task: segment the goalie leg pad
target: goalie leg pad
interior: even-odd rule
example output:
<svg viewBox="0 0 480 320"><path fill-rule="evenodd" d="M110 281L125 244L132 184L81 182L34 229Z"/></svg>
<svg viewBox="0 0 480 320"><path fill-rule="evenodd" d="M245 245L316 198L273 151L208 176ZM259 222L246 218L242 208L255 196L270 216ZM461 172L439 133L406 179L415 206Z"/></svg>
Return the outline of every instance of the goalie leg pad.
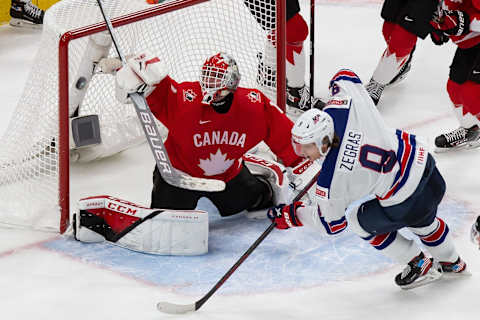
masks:
<svg viewBox="0 0 480 320"><path fill-rule="evenodd" d="M208 213L200 210L167 210L146 208L127 201L108 196L97 196L81 199L78 204L79 213L75 215L74 233L75 239L84 242L101 242L105 240L121 247L145 253L163 255L196 255L208 253Z"/></svg>

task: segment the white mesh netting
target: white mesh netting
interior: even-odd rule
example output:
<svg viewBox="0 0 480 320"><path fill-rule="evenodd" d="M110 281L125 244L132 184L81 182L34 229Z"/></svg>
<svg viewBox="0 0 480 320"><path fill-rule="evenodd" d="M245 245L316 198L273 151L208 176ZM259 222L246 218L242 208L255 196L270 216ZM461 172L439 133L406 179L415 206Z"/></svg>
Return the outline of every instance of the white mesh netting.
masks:
<svg viewBox="0 0 480 320"><path fill-rule="evenodd" d="M60 218L58 172L64 169L59 167L58 154L55 144L58 139L58 105L59 87L58 44L61 35L67 31L103 21L96 0L63 0L50 8L45 17L40 48L13 117L0 143L0 223L58 230ZM275 0L260 1L254 0L212 0L116 28L119 45L125 56L147 49L170 63L170 76L179 82L198 80L202 63L209 56L220 51L228 52L237 60L241 76L240 87L260 87L257 77L260 51L266 65L274 66L275 57L265 52L269 45L266 35L275 28ZM132 105L120 105L114 98L114 76L101 74L93 76L84 97L74 98L70 92L70 114L79 106L79 115L98 113L103 135L114 136L119 123L136 116ZM154 8L143 0L102 0L109 18L115 18L147 8ZM90 38L84 37L71 42L69 46L69 89L74 85ZM276 91L273 82L262 83L262 90L273 99ZM109 55L117 56L112 46ZM142 134L140 126L134 134Z"/></svg>

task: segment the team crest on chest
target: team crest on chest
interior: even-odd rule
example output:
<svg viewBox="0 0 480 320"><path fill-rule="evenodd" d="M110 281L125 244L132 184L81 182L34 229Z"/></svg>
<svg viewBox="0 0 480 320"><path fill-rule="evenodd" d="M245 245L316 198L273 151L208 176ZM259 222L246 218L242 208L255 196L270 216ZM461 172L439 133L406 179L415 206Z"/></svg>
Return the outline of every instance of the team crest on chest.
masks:
<svg viewBox="0 0 480 320"><path fill-rule="evenodd" d="M183 90L183 99L185 102L187 101L191 102L195 99L197 95L195 93L192 89L186 89L188 90Z"/></svg>
<svg viewBox="0 0 480 320"><path fill-rule="evenodd" d="M253 103L261 102L261 97L259 93L254 91L250 91L247 96L249 100Z"/></svg>

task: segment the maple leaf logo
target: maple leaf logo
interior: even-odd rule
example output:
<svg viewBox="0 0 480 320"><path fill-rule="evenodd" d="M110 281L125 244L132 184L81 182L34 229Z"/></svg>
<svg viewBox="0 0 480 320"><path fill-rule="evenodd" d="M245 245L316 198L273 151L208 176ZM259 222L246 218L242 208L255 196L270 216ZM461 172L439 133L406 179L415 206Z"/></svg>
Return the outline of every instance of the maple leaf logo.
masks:
<svg viewBox="0 0 480 320"><path fill-rule="evenodd" d="M225 172L234 162L234 160L226 158L227 154L222 153L219 148L215 154L210 154L209 158L205 159L200 159L199 166L204 172L204 176L211 176L221 174Z"/></svg>

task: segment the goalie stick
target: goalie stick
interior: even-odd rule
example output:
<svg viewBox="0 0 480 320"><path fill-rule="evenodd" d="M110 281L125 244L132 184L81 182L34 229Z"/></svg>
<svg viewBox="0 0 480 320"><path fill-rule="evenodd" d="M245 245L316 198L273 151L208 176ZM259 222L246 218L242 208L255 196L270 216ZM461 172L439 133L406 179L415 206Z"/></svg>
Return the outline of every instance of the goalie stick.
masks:
<svg viewBox="0 0 480 320"><path fill-rule="evenodd" d="M220 180L193 177L181 172L173 167L169 158L153 116L144 96L138 93L128 94L134 105L140 122L147 139L150 148L153 154L159 171L162 177L168 184L185 189L213 192L218 191L223 191L225 188L225 183ZM123 64L126 65L126 60L119 48L117 40L113 30L113 26L110 20L105 13L101 0L97 0L100 9L116 50Z"/></svg>
<svg viewBox="0 0 480 320"><path fill-rule="evenodd" d="M236 262L214 286L211 290L200 299L194 303L190 304L176 304L162 301L157 303L157 309L163 313L174 314L182 314L198 310L228 279L236 270L271 232L275 227L277 223L273 222L270 225ZM292 201L293 202L299 201L308 191L316 181L320 173L320 170L311 180L295 197Z"/></svg>

